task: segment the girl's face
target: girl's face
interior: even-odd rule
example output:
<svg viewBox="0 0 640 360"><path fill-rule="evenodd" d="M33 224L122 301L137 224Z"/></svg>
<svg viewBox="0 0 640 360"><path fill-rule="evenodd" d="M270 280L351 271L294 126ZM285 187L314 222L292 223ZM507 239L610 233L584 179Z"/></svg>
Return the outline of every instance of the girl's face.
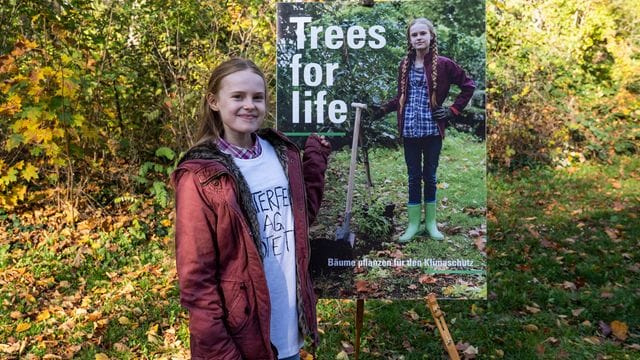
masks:
<svg viewBox="0 0 640 360"><path fill-rule="evenodd" d="M240 146L248 146L252 144L250 135L261 127L266 115L266 88L264 80L261 76L250 70L243 70L228 75L221 80L218 93L210 95L208 99L211 109L218 112L222 121L224 129L224 139L232 144Z"/></svg>
<svg viewBox="0 0 640 360"><path fill-rule="evenodd" d="M410 27L409 32L409 40L411 45L414 49L418 51L422 50L426 51L429 47L432 39L431 34L427 25L420 23L416 23Z"/></svg>

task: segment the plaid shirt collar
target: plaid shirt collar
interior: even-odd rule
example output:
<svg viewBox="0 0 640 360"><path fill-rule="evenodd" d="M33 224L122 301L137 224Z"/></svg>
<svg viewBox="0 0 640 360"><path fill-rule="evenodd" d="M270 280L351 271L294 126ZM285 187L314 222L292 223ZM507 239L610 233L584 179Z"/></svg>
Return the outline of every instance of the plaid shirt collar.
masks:
<svg viewBox="0 0 640 360"><path fill-rule="evenodd" d="M225 140L221 136L216 143L221 151L234 157L240 159L245 159L244 160L257 158L261 154L262 150L260 143L257 138L257 134L251 134L253 145L249 148L244 148L231 144Z"/></svg>

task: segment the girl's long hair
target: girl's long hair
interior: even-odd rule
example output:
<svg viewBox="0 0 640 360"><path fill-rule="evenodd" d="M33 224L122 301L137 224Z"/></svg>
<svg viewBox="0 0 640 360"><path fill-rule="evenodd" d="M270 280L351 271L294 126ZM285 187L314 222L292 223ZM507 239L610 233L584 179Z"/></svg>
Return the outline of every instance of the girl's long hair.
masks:
<svg viewBox="0 0 640 360"><path fill-rule="evenodd" d="M431 71L432 87L433 90L430 95L431 106L436 108L437 104L436 88L437 90L437 73L438 53L437 38L435 28L432 22L425 18L417 18L409 23L406 33L408 50L407 57L408 59L412 54L415 56L416 51L412 46L410 40L410 30L412 26L419 23L427 26L431 35L430 47L429 48L432 58L432 67ZM403 88L405 88L406 84L409 64L409 61L404 61L401 69L402 73L401 79Z"/></svg>
<svg viewBox="0 0 640 360"><path fill-rule="evenodd" d="M220 90L221 83L224 78L229 75L239 71L249 70L260 76L263 80L265 84L265 103L268 104L266 84L266 80L264 74L256 64L250 60L237 57L225 61L216 67L213 71L209 79L204 96L202 97L199 114L199 120L200 126L196 138L196 144L211 140L216 140L223 136L224 130L223 124L219 112L211 109L208 99L210 95L217 95Z"/></svg>

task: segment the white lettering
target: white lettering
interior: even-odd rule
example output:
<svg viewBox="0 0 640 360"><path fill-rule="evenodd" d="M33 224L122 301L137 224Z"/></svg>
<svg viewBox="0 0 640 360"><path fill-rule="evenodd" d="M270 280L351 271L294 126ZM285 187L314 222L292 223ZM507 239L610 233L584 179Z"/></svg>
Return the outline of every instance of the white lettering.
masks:
<svg viewBox="0 0 640 360"><path fill-rule="evenodd" d="M296 32L296 43L297 49L304 49L305 45L305 41L306 39L304 29L305 24L312 21L312 17L290 17L289 21L296 24L295 34Z"/></svg>

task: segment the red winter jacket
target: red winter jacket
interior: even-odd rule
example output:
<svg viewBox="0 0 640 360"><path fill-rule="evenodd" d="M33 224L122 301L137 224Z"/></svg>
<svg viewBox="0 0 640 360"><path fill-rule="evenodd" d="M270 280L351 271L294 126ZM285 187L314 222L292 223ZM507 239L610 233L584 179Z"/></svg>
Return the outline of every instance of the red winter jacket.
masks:
<svg viewBox="0 0 640 360"><path fill-rule="evenodd" d="M461 91L450 108L456 115L460 113L469 102L475 89L475 83L466 73L461 67L452 60L443 56L438 56L437 69L437 78L436 101L438 106L441 106L449 94L451 84L457 85ZM406 71L403 77L403 69L410 69L415 60L415 52L412 52L410 56L406 57L401 61L398 72L397 95L392 99L380 107L384 114L397 110L397 116L399 136L402 137L404 122L404 107L408 98L409 71ZM432 70L432 53L428 52L424 58L424 68L428 86L428 92L430 98L433 93ZM445 121L438 121L438 126L442 139L445 135Z"/></svg>
<svg viewBox="0 0 640 360"><path fill-rule="evenodd" d="M275 352L270 341L270 299L259 249L260 243L260 232L249 188L231 157L219 151L212 141L193 148L187 152L172 176L176 194L176 257L181 303L189 310L191 353L193 359L275 359ZM316 138L308 138L302 160L298 148L282 135L272 129L259 130L258 135L270 142L276 150L290 183L296 247L299 326L303 334L311 337L315 345L318 339L316 316L316 299L308 270L309 264L309 226L314 220L320 206L324 187L324 174L330 149L322 146Z"/></svg>

